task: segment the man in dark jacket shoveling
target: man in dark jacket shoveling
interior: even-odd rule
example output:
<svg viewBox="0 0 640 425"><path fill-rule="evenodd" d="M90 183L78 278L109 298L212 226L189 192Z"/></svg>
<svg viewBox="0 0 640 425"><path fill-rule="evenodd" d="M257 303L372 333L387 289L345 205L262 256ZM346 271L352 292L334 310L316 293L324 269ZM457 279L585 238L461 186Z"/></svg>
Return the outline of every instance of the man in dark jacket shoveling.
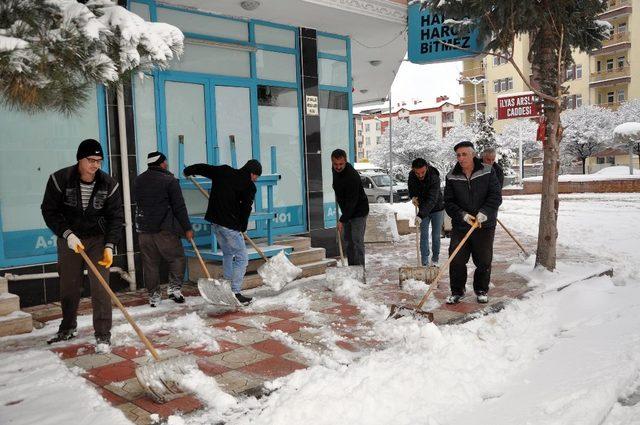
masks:
<svg viewBox="0 0 640 425"><path fill-rule="evenodd" d="M365 265L365 254L364 237L366 226L366 221L369 210L368 200L359 174L347 160L346 152L341 149L335 149L331 155L333 182L333 187L337 203L342 213L337 222L338 232L344 237L345 249L349 265Z"/></svg>
<svg viewBox="0 0 640 425"><path fill-rule="evenodd" d="M413 204L418 210L417 214L420 219L420 241L421 263L424 266L428 266L430 253L429 246L429 225L431 222L432 232L431 237L432 241L431 266L437 267L439 259L441 230L444 217L444 207L443 198L440 187L440 178L438 170L430 165L422 158L416 158L412 163L412 169L409 173L408 180L408 190Z"/></svg>
<svg viewBox="0 0 640 425"><path fill-rule="evenodd" d="M124 216L119 185L113 178L100 169L103 159L103 151L99 142L93 139L86 139L79 145L76 156L77 164L57 171L49 176L41 208L43 217L47 225L57 237L58 270L60 278L60 295L63 318L56 336L47 342L51 343L73 339L77 334L77 313L83 285L85 265L82 256L77 254L83 249L91 261L98 264L97 268L104 280L109 283L109 269L113 261L113 251L120 239L123 228ZM112 312L110 296L93 273L89 272L90 291L97 351L104 352L109 350L112 322Z"/></svg>
<svg viewBox="0 0 640 425"><path fill-rule="evenodd" d="M186 260L181 238L193 239L193 232L179 182L168 169L168 165L165 155L160 152L150 152L147 158L148 169L136 178L134 184L134 196L136 204L136 212L135 221L143 263L144 279L149 297L150 307L157 307L161 301L161 295L159 287L159 270L161 261L165 261L168 267L168 298L177 303L184 303L185 300L181 292L186 264Z"/></svg>
<svg viewBox="0 0 640 425"><path fill-rule="evenodd" d="M247 228L248 222L256 192L255 182L262 173L262 167L259 161L251 159L241 169L235 169L227 165L213 166L206 164L197 164L189 166L184 169L184 176L201 175L212 180L211 192L205 219L211 223L218 242L223 252L223 265L224 279L230 281L232 291L240 304L247 305L251 302L252 298L243 296L240 292L248 263L248 257L243 235Z"/></svg>
<svg viewBox="0 0 640 425"><path fill-rule="evenodd" d="M446 177L444 196L445 208L452 221L452 231L449 249L450 256L476 219L481 227L475 230L450 264L449 270L451 294L446 301L450 304L458 303L464 295L467 276L466 265L471 254L475 267L473 287L479 303L487 303L490 278L496 220L498 208L502 202L500 185L494 169L476 157L473 145L470 141L463 141L455 145L454 149L458 162Z"/></svg>

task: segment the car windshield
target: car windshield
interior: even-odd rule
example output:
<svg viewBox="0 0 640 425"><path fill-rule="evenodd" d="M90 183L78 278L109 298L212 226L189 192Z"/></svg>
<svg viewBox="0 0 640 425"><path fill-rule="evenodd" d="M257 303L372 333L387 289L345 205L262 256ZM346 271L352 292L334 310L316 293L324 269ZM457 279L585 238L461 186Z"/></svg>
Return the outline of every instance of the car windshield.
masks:
<svg viewBox="0 0 640 425"><path fill-rule="evenodd" d="M378 175L376 176L371 176L371 178L374 182L377 187L388 187L390 184L390 177L387 175Z"/></svg>

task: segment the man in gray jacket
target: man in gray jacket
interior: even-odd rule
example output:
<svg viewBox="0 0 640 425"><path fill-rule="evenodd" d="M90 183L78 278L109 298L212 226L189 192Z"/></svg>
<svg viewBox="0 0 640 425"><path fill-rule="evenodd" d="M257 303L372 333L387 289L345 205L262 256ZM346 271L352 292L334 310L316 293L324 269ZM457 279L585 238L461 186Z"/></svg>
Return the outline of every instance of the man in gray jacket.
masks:
<svg viewBox="0 0 640 425"><path fill-rule="evenodd" d="M137 177L134 183L134 194L136 205L136 226L143 263L144 280L149 296L150 307L156 307L161 301L161 293L159 287L159 269L161 261L165 261L168 266L169 279L167 292L169 298L177 303L181 303L185 301L181 292L186 264L185 254L180 238L184 237L190 240L194 237L185 203L178 180L167 170L168 166L165 155L160 152L153 152L148 154L147 164L149 169Z"/></svg>

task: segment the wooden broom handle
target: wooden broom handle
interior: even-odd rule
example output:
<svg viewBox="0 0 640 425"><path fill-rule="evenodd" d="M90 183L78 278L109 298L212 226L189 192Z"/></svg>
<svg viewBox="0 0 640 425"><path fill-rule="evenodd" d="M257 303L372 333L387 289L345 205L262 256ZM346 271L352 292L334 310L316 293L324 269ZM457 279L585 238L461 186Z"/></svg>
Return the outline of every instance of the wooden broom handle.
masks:
<svg viewBox="0 0 640 425"><path fill-rule="evenodd" d="M415 310L420 310L427 299L431 293L437 286L437 284L442 275L453 259L462 247L466 241L471 235L475 229L479 227L479 223L474 219L474 223L461 241L442 267L440 268L438 273L434 279L433 279L429 289L416 306Z"/></svg>
<svg viewBox="0 0 640 425"><path fill-rule="evenodd" d="M506 227L498 218L497 221L500 225L506 232L514 241L526 256L529 256L529 254L526 250L518 240Z"/></svg>
<svg viewBox="0 0 640 425"><path fill-rule="evenodd" d="M134 329L137 334L156 361L161 360L160 357L152 344L137 325L133 318L129 314L116 295L111 289L94 264L87 255L83 248L79 247L78 249L80 254L103 287L107 292L113 301L123 314L128 322Z"/></svg>
<svg viewBox="0 0 640 425"><path fill-rule="evenodd" d="M209 280L211 280L211 276L205 264L197 247L194 240L191 238L189 240L195 252L201 266L205 274Z"/></svg>
<svg viewBox="0 0 640 425"><path fill-rule="evenodd" d="M187 178L194 184L205 197L205 198L209 199L210 196L208 192L203 188L201 184L197 182L193 176L188 176Z"/></svg>
<svg viewBox="0 0 640 425"><path fill-rule="evenodd" d="M246 233L247 232L242 232L242 233L244 237L258 253L266 263L268 260L265 255L264 253L253 241Z"/></svg>
<svg viewBox="0 0 640 425"><path fill-rule="evenodd" d="M416 229L415 234L416 232L416 244L417 262L417 266L420 267L422 266L421 259L420 251L419 238L419 231L420 231L418 223L418 208L419 207L415 206L415 214L416 216L414 220L414 225Z"/></svg>

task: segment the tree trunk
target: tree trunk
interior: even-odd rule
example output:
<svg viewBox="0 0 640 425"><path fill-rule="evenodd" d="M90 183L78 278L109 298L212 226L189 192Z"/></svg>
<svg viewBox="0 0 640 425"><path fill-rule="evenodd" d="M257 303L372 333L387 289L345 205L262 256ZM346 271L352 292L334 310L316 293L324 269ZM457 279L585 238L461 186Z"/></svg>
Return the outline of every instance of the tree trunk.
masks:
<svg viewBox="0 0 640 425"><path fill-rule="evenodd" d="M584 176L586 173L586 159L588 158L581 158L582 162L582 172Z"/></svg>

